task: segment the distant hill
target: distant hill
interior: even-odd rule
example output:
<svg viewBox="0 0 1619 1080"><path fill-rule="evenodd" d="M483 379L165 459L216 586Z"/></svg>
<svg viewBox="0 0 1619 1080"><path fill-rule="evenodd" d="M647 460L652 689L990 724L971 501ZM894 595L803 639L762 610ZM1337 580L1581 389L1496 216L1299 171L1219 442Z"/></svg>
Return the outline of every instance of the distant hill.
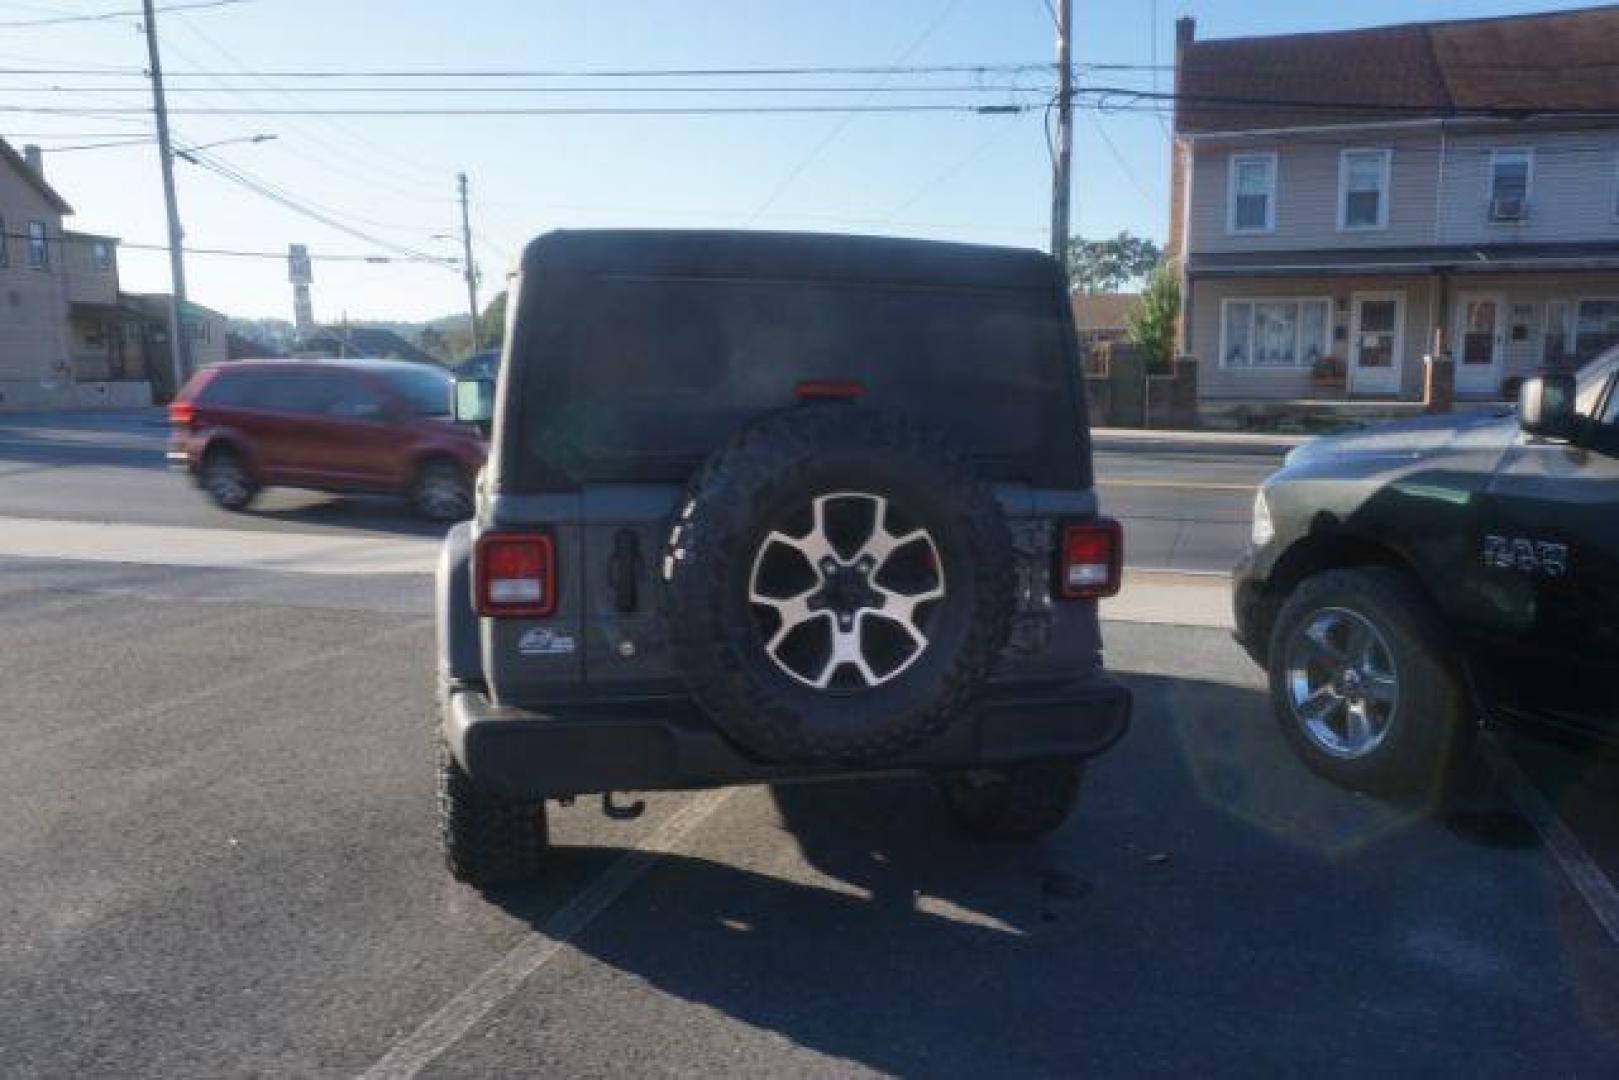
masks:
<svg viewBox="0 0 1619 1080"><path fill-rule="evenodd" d="M423 321L383 320L351 320L349 325L357 329L383 329L397 334L406 341L442 360L455 360L466 353L467 319L466 314L447 314ZM254 319L231 318L228 331L246 340L281 353L290 353L296 346L296 335L292 322L275 318Z"/></svg>

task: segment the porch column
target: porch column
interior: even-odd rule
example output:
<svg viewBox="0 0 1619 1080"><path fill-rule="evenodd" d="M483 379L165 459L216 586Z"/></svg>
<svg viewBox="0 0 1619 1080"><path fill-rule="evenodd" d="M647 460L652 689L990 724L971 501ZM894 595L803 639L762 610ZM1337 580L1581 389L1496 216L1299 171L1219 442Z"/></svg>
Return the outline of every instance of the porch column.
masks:
<svg viewBox="0 0 1619 1080"><path fill-rule="evenodd" d="M1449 274L1441 271L1434 278L1430 288L1431 312L1430 349L1424 360L1424 405L1426 413L1447 413L1451 411L1454 399L1455 373L1454 359L1450 351L1449 333L1451 301Z"/></svg>

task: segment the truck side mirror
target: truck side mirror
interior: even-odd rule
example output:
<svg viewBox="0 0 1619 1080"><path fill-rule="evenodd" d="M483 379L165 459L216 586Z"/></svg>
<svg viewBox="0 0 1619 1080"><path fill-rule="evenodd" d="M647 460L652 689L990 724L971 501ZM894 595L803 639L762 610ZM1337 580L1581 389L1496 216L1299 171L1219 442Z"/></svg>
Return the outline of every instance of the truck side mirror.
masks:
<svg viewBox="0 0 1619 1080"><path fill-rule="evenodd" d="M455 421L486 429L493 418L494 383L487 379L470 378L455 380L452 389L451 411Z"/></svg>
<svg viewBox="0 0 1619 1080"><path fill-rule="evenodd" d="M1572 440L1579 432L1579 418L1575 408L1576 396L1576 382L1571 374L1554 371L1525 379L1520 387L1518 409L1520 427L1528 434L1542 438L1564 441Z"/></svg>

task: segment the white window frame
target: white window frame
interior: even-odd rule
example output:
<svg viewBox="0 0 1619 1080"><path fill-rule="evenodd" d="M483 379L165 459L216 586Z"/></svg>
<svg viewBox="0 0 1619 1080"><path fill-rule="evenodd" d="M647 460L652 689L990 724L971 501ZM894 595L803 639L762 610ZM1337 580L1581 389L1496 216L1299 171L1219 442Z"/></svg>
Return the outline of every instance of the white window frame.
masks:
<svg viewBox="0 0 1619 1080"><path fill-rule="evenodd" d="M1333 331L1336 309L1333 297L1320 295L1302 295L1298 296L1237 296L1222 298L1220 306L1219 358L1218 367L1223 370L1242 371L1306 371L1312 364L1300 354L1292 364L1256 364L1252 362L1253 336L1253 321L1255 317L1251 312L1249 338L1250 360L1245 364L1233 364L1228 361L1228 306L1232 304L1246 304L1256 307L1263 304L1299 304L1298 327L1303 328L1303 306L1307 304L1323 304L1327 308L1325 328L1325 356L1331 353L1333 345Z"/></svg>
<svg viewBox="0 0 1619 1080"><path fill-rule="evenodd" d="M26 225L28 266L33 269L48 270L50 266L48 223L31 219ZM35 232L36 225L39 229L37 255L36 259Z"/></svg>
<svg viewBox="0 0 1619 1080"><path fill-rule="evenodd" d="M1344 148L1340 153L1337 204L1337 227L1339 231L1358 232L1387 230L1391 195L1392 149L1369 147ZM1351 225L1347 219L1347 206L1350 157L1356 156L1377 155L1380 160L1379 173L1380 179L1377 221L1373 224Z"/></svg>
<svg viewBox="0 0 1619 1080"><path fill-rule="evenodd" d="M1619 154L1615 158L1614 183L1613 195L1610 206L1613 221L1619 222Z"/></svg>
<svg viewBox="0 0 1619 1080"><path fill-rule="evenodd" d="M1492 147L1486 197L1486 220L1492 226L1521 226L1527 222L1533 206L1532 200L1535 166L1535 155L1533 146ZM1493 214L1493 206L1496 200L1495 188L1497 163L1502 156L1522 154L1526 162L1524 194L1525 215L1519 219L1496 219Z"/></svg>
<svg viewBox="0 0 1619 1080"><path fill-rule="evenodd" d="M1580 322L1580 308L1586 302L1611 303L1619 303L1619 295L1611 294L1598 294L1596 295L1584 295L1574 298L1570 303L1566 342L1566 348L1570 354L1578 354L1578 337Z"/></svg>
<svg viewBox="0 0 1619 1080"><path fill-rule="evenodd" d="M110 241L99 239L91 241L91 264L93 269L98 272L111 272L113 264L112 245Z"/></svg>
<svg viewBox="0 0 1619 1080"><path fill-rule="evenodd" d="M1227 233L1239 235L1256 235L1275 232L1279 186L1279 157L1276 151L1232 153L1228 158L1227 197ZM1269 189L1267 193L1265 225L1261 228L1237 228L1237 177L1240 163L1263 162L1268 167Z"/></svg>

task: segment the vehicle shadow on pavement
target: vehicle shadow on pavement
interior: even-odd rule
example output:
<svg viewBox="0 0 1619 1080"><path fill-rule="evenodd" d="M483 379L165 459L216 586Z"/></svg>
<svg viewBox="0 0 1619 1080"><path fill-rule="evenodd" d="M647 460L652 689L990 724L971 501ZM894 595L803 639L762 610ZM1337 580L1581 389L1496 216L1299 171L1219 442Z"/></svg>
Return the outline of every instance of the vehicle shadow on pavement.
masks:
<svg viewBox="0 0 1619 1080"><path fill-rule="evenodd" d="M301 492L270 491L241 515L266 522L275 522L294 527L336 528L353 531L390 534L399 536L442 538L451 527L450 523L432 521L412 514L403 499L384 496L356 495L314 495Z"/></svg>
<svg viewBox="0 0 1619 1080"><path fill-rule="evenodd" d="M1137 693L1137 722L1123 745L1094 764L1076 818L1046 841L1022 849L975 843L960 836L925 778L796 785L743 793L700 833L691 852L664 857L638 886L570 943L587 957L702 1010L673 1011L648 999L648 1015L679 1022L665 1034L694 1056L664 1062L671 1071L701 1070L721 1046L742 1053L761 1030L829 1058L899 1074L992 1075L1207 1068L1216 1061L1242 1062L1242 1072L1341 1072L1353 1063L1442 1068L1532 1053L1553 1067L1588 1068L1619 1050L1619 957L1570 932L1537 854L1466 842L1434 820L1344 792L1316 778L1293 759L1271 721L1266 696L1256 688L1152 675L1125 675ZM531 1001L501 1027L516 1040L565 1022ZM1504 1027L1500 1008L1533 986L1537 1008ZM828 1060L763 1059L760 1071L826 1069ZM561 849L559 859L594 858L597 848Z"/></svg>

